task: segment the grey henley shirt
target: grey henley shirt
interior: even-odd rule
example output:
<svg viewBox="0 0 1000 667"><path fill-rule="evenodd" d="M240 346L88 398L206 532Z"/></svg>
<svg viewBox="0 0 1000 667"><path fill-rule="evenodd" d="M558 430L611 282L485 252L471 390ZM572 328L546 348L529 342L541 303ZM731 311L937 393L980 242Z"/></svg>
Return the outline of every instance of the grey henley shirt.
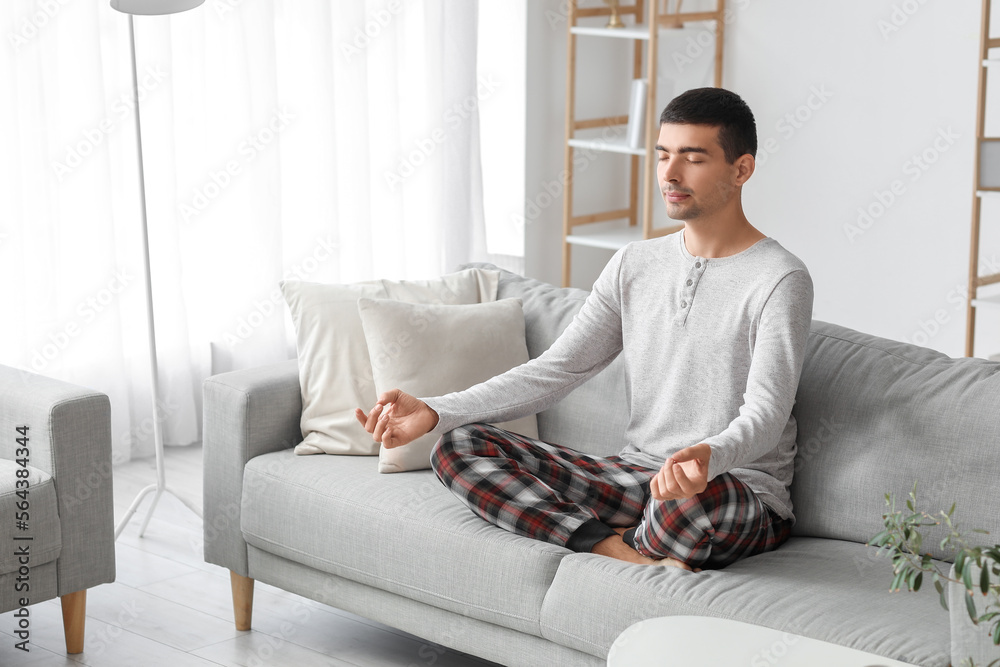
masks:
<svg viewBox="0 0 1000 667"><path fill-rule="evenodd" d="M423 399L440 417L431 433L440 434L469 423L506 421L545 410L611 363L620 353L625 355L626 388L630 413L620 457L631 463L658 470L673 452L697 443L710 444L709 480L727 471L745 483L782 518L793 518L789 491L796 448L796 419L791 415L812 318L813 284L805 264L770 236L737 254L719 258L702 258L689 254L682 231L654 239L632 242L617 251L602 272L581 309L560 337L540 356L466 390Z"/></svg>

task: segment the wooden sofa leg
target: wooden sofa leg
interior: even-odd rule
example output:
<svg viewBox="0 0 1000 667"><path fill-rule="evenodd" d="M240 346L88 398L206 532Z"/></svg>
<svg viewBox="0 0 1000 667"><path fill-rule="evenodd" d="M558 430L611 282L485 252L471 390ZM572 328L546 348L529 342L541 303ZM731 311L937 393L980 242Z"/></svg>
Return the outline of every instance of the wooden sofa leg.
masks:
<svg viewBox="0 0 1000 667"><path fill-rule="evenodd" d="M236 630L242 631L251 629L252 608L253 602L254 580L231 571L231 583Z"/></svg>
<svg viewBox="0 0 1000 667"><path fill-rule="evenodd" d="M78 654L83 652L85 632L86 606L86 589L61 596L61 602L66 648L67 654Z"/></svg>

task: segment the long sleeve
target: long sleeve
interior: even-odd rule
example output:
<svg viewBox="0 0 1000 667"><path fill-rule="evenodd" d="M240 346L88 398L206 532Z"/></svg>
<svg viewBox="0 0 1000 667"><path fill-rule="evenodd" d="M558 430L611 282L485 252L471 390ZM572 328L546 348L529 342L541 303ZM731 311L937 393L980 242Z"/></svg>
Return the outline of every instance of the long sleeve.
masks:
<svg viewBox="0 0 1000 667"><path fill-rule="evenodd" d="M812 318L813 284L807 270L794 270L781 277L762 307L754 340L751 362L743 402L738 415L722 432L703 441L711 446L712 452L708 474L709 479L735 468L745 467L774 450L788 421L794 402L805 353Z"/></svg>
<svg viewBox="0 0 1000 667"><path fill-rule="evenodd" d="M460 392L454 392L441 396L421 399L439 414L439 421L431 433L441 434L463 425L476 422L502 422L537 413L551 406L610 364L622 350L622 330L620 272L626 247L618 250L603 270L581 309L565 330L549 348L538 357L508 371Z"/></svg>

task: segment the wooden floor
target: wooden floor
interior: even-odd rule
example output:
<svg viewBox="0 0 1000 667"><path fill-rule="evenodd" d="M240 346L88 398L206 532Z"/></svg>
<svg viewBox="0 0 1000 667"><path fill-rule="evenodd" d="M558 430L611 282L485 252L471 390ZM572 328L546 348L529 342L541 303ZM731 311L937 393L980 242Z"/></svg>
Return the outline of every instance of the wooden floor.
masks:
<svg viewBox="0 0 1000 667"><path fill-rule="evenodd" d="M143 538L137 534L152 496L148 497L116 543L117 581L91 589L88 594L85 651L73 657L66 656L59 601L53 600L31 606L30 653L15 649L13 611L0 615L0 667L72 665L82 664L100 667L213 667L218 665L248 667L292 665L296 667L389 666L483 667L494 664L436 646L406 633L257 582L252 631L240 632L234 629L228 571L202 561L201 521L174 497L164 493ZM202 460L201 448L167 448L167 484L201 506ZM115 468L114 481L116 520L122 516L139 490L156 480L152 460L140 460Z"/></svg>

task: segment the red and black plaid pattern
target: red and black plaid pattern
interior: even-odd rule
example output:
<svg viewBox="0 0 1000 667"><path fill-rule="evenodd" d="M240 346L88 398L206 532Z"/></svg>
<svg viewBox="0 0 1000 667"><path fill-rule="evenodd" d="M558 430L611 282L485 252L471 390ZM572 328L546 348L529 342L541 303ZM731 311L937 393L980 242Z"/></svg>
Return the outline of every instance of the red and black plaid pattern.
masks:
<svg viewBox="0 0 1000 667"><path fill-rule="evenodd" d="M683 501L654 501L649 496L649 480L659 471L629 464L617 456L603 458L580 453L569 448L518 435L487 424L473 423L443 434L431 454L431 465L439 479L480 517L511 532L564 546L579 527L594 518L611 527L637 526L633 546L641 553L652 558L672 557L694 567L720 568L746 556L772 550L787 538L792 522L777 520L745 484L726 473L714 478L704 493Z"/></svg>
<svg viewBox="0 0 1000 667"><path fill-rule="evenodd" d="M769 510L749 487L732 475L724 473L709 481L706 490L692 498L674 501L662 501L650 500L646 506L641 520L635 532L632 545L639 553L652 558L672 557L694 567L716 569L724 567L742 558L774 550L789 537L792 521L783 520Z"/></svg>

